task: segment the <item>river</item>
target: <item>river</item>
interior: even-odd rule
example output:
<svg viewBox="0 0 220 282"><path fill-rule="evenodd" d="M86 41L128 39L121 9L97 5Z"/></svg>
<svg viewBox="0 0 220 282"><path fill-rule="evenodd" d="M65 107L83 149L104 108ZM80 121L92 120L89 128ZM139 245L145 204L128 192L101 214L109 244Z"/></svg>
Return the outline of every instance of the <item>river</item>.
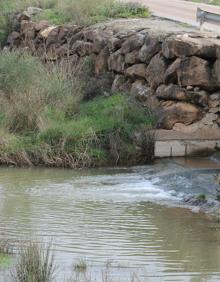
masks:
<svg viewBox="0 0 220 282"><path fill-rule="evenodd" d="M16 245L30 237L41 242L52 242L57 264L59 265L58 281L63 281L72 275L74 262L80 258L86 260L91 281L103 281L103 272L107 264L113 281L129 281L131 275L138 277L139 281L220 281L220 225L216 222L199 213L194 213L183 204L184 196L205 193L210 199L214 198L217 185L214 180L214 174L219 170L220 164L212 159L194 159L186 161L180 159L176 160L161 160L150 166L123 168L109 168L82 170L69 170L36 168L28 169L0 168L0 233ZM1 281L7 281L6 272L1 271Z"/></svg>

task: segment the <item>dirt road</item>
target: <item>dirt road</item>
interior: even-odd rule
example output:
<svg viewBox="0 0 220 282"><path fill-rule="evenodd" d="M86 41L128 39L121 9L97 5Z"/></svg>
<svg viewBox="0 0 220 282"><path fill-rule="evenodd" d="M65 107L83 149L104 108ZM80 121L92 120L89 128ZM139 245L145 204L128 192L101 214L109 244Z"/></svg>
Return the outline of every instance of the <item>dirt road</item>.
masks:
<svg viewBox="0 0 220 282"><path fill-rule="evenodd" d="M199 25L196 21L196 12L198 7L199 7L204 10L211 12L220 14L220 7L208 5L207 4L195 3L186 1L178 0L137 0L137 1L147 5L154 15L156 16L165 18L178 21L189 24L195 26ZM128 2L131 0L122 0Z"/></svg>

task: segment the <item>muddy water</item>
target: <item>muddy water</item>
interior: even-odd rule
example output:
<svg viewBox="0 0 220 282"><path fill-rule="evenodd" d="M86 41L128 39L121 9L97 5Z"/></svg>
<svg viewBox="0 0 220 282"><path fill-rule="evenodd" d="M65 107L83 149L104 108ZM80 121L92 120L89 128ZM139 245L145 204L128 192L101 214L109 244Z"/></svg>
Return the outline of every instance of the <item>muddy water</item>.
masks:
<svg viewBox="0 0 220 282"><path fill-rule="evenodd" d="M24 169L0 168L0 233L16 244L31 237L43 242L52 240L57 262L59 269L58 281L63 281L72 274L74 262L79 258L84 258L89 266L88 270L92 281L103 281L100 275L107 264L111 266L111 271L114 281L129 281L130 275L134 273L143 281L220 281L220 225L216 222L211 221L202 215L193 213L189 209L179 208L182 204L182 199L189 194L206 193L210 198L214 197L214 193L216 186L213 175L219 168L219 164L211 160L186 163L180 160L176 161L158 162L153 166L113 169L79 170L80 171L48 169ZM6 281L6 275L2 273L2 281Z"/></svg>

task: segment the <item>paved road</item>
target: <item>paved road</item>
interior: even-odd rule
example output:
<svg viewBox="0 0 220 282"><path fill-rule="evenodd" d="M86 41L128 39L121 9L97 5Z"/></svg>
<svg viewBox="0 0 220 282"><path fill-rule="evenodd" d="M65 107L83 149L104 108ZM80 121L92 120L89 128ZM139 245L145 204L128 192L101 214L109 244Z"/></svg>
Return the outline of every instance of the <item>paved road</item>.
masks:
<svg viewBox="0 0 220 282"><path fill-rule="evenodd" d="M186 1L176 0L137 0L137 1L147 5L154 15L165 18L178 21L192 25L197 26L198 24L196 21L196 12L198 7L199 7L204 10L211 12L218 13L220 14L220 7L208 5L207 4L195 3ZM124 1L128 1L126 0L121 0Z"/></svg>

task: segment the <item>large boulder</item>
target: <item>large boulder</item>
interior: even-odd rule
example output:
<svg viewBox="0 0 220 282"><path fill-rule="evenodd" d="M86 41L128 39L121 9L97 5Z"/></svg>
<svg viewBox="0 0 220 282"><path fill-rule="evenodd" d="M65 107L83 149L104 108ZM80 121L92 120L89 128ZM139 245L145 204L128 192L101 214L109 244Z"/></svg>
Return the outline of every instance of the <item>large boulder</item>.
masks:
<svg viewBox="0 0 220 282"><path fill-rule="evenodd" d="M201 119L203 115L200 109L197 107L189 103L181 102L168 101L166 102L161 103L161 107L159 111L156 113L158 121L158 128L168 129L169 130L173 128L174 124L178 123L182 123L186 125L188 125L200 120Z"/></svg>
<svg viewBox="0 0 220 282"><path fill-rule="evenodd" d="M168 64L165 58L159 53L152 58L149 65L148 66L146 72L146 78L152 89L156 89L159 85L164 83L164 76L168 66Z"/></svg>
<svg viewBox="0 0 220 282"><path fill-rule="evenodd" d="M177 72L178 80L179 85L184 86L198 86L202 88L207 88L214 87L214 83L212 77L211 69L209 65L209 62L205 60L195 56L191 57L187 57L182 59L180 65L180 66Z"/></svg>
<svg viewBox="0 0 220 282"><path fill-rule="evenodd" d="M183 35L179 35L171 37L169 37L163 42L162 47L162 51L164 56L169 59L173 59L179 57L194 56L198 56L204 58L215 58L216 56L216 45L209 40L197 36L194 37L187 34Z"/></svg>

